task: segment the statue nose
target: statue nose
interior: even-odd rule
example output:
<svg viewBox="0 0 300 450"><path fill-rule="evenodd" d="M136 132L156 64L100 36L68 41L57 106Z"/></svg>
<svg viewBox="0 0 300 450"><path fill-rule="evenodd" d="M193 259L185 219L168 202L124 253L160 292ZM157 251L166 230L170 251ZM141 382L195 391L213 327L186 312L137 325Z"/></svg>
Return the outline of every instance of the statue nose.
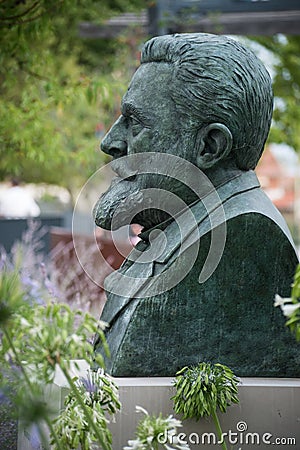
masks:
<svg viewBox="0 0 300 450"><path fill-rule="evenodd" d="M126 127L122 115L115 123L110 130L106 135L101 143L101 150L106 153L116 158L127 155Z"/></svg>
<svg viewBox="0 0 300 450"><path fill-rule="evenodd" d="M125 141L119 140L113 140L104 138L102 142L101 143L101 150L107 154L111 155L112 157L116 158L127 155L127 144Z"/></svg>

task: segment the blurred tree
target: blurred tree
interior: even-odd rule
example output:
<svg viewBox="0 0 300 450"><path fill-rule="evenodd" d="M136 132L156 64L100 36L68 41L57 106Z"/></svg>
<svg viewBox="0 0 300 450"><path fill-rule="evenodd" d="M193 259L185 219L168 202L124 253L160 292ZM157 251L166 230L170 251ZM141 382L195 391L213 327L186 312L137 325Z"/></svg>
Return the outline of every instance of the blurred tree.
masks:
<svg viewBox="0 0 300 450"><path fill-rule="evenodd" d="M120 97L125 90L130 73L125 73L128 68L124 63L124 48L120 44L120 39L84 40L78 36L78 25L80 21L92 21L99 24L111 15L144 7L144 0L5 0L0 2L0 155L0 180L10 175L19 175L26 181L55 183L65 187L71 192L89 177L101 163L101 156L96 151L99 141L99 135L113 120ZM129 53L131 48L127 46Z"/></svg>
<svg viewBox="0 0 300 450"><path fill-rule="evenodd" d="M272 52L276 60L274 68L275 74L273 82L273 86L275 98L275 105L272 126L269 141L279 143L283 142L293 147L296 151L300 152L300 36L291 36L275 35L271 37L256 37L255 40Z"/></svg>

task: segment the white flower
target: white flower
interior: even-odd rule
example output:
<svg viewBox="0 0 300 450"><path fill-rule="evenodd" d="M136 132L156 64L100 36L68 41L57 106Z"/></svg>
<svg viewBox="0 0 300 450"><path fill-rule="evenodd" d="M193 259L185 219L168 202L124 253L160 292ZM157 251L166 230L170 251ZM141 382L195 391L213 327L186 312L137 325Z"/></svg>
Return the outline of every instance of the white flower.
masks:
<svg viewBox="0 0 300 450"><path fill-rule="evenodd" d="M274 307L276 307L284 305L286 303L291 303L291 298L282 298L280 295L276 294L275 296Z"/></svg>
<svg viewBox="0 0 300 450"><path fill-rule="evenodd" d="M171 415L166 419L166 420L170 428L171 427L175 427L173 428L182 427L182 422L179 420L175 418Z"/></svg>
<svg viewBox="0 0 300 450"><path fill-rule="evenodd" d="M149 415L147 411L142 407L137 405L136 407L136 411L137 413L141 412L145 414L145 415Z"/></svg>
<svg viewBox="0 0 300 450"><path fill-rule="evenodd" d="M141 412L146 416L139 422L138 435L137 433L138 438L135 440L128 441L128 446L123 448L123 450L153 450L159 443L161 448L168 450L189 450L189 447L185 441L181 440L177 434L177 427L181 427L182 423L171 415L164 417L160 414L156 416L149 415L147 411L140 406L136 406L136 412Z"/></svg>
<svg viewBox="0 0 300 450"><path fill-rule="evenodd" d="M188 443L183 441L177 442L174 440L176 439L172 440L172 445L175 445L175 447L172 446L172 447L166 444L164 444L164 446L165 450L190 450Z"/></svg>
<svg viewBox="0 0 300 450"><path fill-rule="evenodd" d="M147 444L150 445L151 445L152 441L153 443L154 437L155 436L151 435L149 436L148 436L146 440L147 440Z"/></svg>
<svg viewBox="0 0 300 450"><path fill-rule="evenodd" d="M289 317L298 309L300 308L300 303L293 303L291 298L283 298L277 294L276 293L274 305L275 307L280 306L284 316Z"/></svg>
<svg viewBox="0 0 300 450"><path fill-rule="evenodd" d="M300 308L300 303L296 303L298 304L289 304L281 305L282 313L283 311L284 316L289 317L298 309Z"/></svg>

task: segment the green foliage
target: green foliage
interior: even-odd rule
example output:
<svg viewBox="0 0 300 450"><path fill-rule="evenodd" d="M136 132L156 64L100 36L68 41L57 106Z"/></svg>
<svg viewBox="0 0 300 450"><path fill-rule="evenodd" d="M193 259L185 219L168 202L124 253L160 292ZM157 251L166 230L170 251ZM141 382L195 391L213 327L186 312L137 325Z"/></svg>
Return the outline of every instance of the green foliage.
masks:
<svg viewBox="0 0 300 450"><path fill-rule="evenodd" d="M108 350L105 340L103 330L105 325L89 314L78 310L71 310L67 304L51 302L44 304L37 304L33 298L28 301L26 291L22 283L18 268L5 265L2 269L0 279L0 295L1 327L5 331L1 339L0 356L3 360L8 362L8 367L12 364L18 366L22 359L22 367L30 367L31 374L35 371L46 385L53 380L56 364L65 369L70 369L69 363L70 359L84 359L89 365L93 364L94 358L93 346L90 341L95 332L99 333L108 355ZM98 356L97 362L101 367L104 361ZM11 346L11 339L13 335L13 350Z"/></svg>
<svg viewBox="0 0 300 450"><path fill-rule="evenodd" d="M289 318L286 323L286 326L288 326L293 334L294 334L298 342L299 340L300 342L300 264L297 268L294 278L294 281L292 285L291 298L292 302L292 306L294 306L294 310L291 314Z"/></svg>
<svg viewBox="0 0 300 450"><path fill-rule="evenodd" d="M36 0L21 1L10 0L0 3L0 112L2 119L0 125L0 154L1 160L0 179L12 175L21 175L25 181L40 181L59 184L74 192L101 164L101 157L96 152L99 138L95 136L95 128L100 122L105 129L113 121L120 94L124 92L128 76L125 72L120 78L111 75L119 66L119 39L115 39L108 45L107 40L90 41L80 38L78 28L80 21L92 21L96 24L101 23L112 14L116 14L143 6L142 0L105 0L98 2L91 0L72 1Z"/></svg>
<svg viewBox="0 0 300 450"><path fill-rule="evenodd" d="M111 449L112 438L111 433L106 426L107 420L105 413L113 414L117 412L121 406L118 395L118 389L112 378L105 374L101 368L96 372L88 371L87 378L80 378L76 383L76 387L83 400L86 407L98 428L103 431L103 436L107 446ZM74 394L72 390L67 396L65 400L65 408L60 415L55 421L54 425L54 429L57 436L64 448L76 449L80 443L82 450L89 450L93 443L97 442L97 436L85 420L85 412ZM52 441L53 446L53 450L57 448L54 441Z"/></svg>
<svg viewBox="0 0 300 450"><path fill-rule="evenodd" d="M300 36L288 36L276 35L271 37L256 37L255 40L264 46L273 53L277 61L275 65L275 76L273 82L273 86L275 98L275 104L273 122L269 139L272 142L283 142L293 147L296 151L300 151Z"/></svg>
<svg viewBox="0 0 300 450"><path fill-rule="evenodd" d="M192 418L198 419L205 416L209 416L218 409L222 412L226 412L227 407L232 403L238 403L238 399L237 395L238 391L237 386L238 380L229 368L220 364L211 365L203 362L191 368L185 367L177 373L175 381L176 394L173 398L175 410L176 413L183 414L183 419Z"/></svg>
<svg viewBox="0 0 300 450"><path fill-rule="evenodd" d="M177 435L177 428L182 426L181 422L172 416L164 417L160 413L158 416L154 415L149 415L147 411L144 408L137 406L135 411L141 412L145 415L144 418L139 421L136 431L136 440L128 440L128 446L124 446L124 450L156 450L160 449L173 450L189 450L187 443L179 439Z"/></svg>
<svg viewBox="0 0 300 450"><path fill-rule="evenodd" d="M8 324L14 313L17 310L21 307L23 300L24 295L24 291L21 284L19 276L15 271L1 270L0 275L0 327Z"/></svg>
<svg viewBox="0 0 300 450"><path fill-rule="evenodd" d="M30 308L26 305L14 314L13 321L11 321L9 332L11 336L14 336L14 347L18 355L26 355L26 366L30 366L30 370L36 370L46 384L50 383L53 379L56 365L63 366L69 368L69 361L72 359L85 359L90 365L93 360L93 345L87 340L97 332L99 326L99 322L87 313L83 315L81 311L72 311L67 305L54 303L46 305L37 305L33 308ZM2 349L5 354L10 351L10 343L5 334L2 341ZM10 360L17 364L14 354L10 353ZM103 364L103 360L98 362Z"/></svg>
<svg viewBox="0 0 300 450"><path fill-rule="evenodd" d="M291 331L295 336L297 341L300 341L300 265L298 265L294 276L294 280L292 285L291 296L290 298L283 298L276 294L274 306L280 306L285 317L287 317L286 325Z"/></svg>
<svg viewBox="0 0 300 450"><path fill-rule="evenodd" d="M50 413L44 400L43 393L45 386L53 381L56 368L60 368L67 380L73 395L81 408L80 422L87 424L104 450L111 450L109 439L110 434L107 427L108 422L105 416L105 411L114 412L119 406L116 390L109 381L104 381L105 377L103 373L97 377L98 387L98 393L95 411L87 401L87 396L83 395L82 388L75 385L71 372L70 360L83 359L91 366L96 359L96 365L103 365L102 357L94 357L93 347L91 343L92 336L96 333L101 336L104 346L108 353L103 331L104 325L89 314L71 310L67 305L50 301L43 303L40 297L41 291L36 289L39 283L34 283L32 279L22 277L21 265L22 253L18 252L18 265L12 264L8 259L2 263L0 282L0 310L1 314L0 329L0 363L1 371L0 376L2 393L7 392L13 394L12 399L20 412L20 417L27 428L37 427L39 437L47 447L43 430L41 425L46 422L57 450L66 450L73 447L63 446L56 434L50 419ZM97 413L102 419L96 424L93 420ZM28 290L29 285L35 290ZM97 400L101 397L101 403Z"/></svg>
<svg viewBox="0 0 300 450"><path fill-rule="evenodd" d="M177 392L173 398L175 412L183 415L183 419L194 418L197 420L203 417L212 417L215 425L217 434L223 450L227 450L227 448L217 414L218 410L225 413L228 406L239 401L238 397L237 378L227 366L220 364L212 364L203 362L191 368L185 367L177 373L174 383Z"/></svg>

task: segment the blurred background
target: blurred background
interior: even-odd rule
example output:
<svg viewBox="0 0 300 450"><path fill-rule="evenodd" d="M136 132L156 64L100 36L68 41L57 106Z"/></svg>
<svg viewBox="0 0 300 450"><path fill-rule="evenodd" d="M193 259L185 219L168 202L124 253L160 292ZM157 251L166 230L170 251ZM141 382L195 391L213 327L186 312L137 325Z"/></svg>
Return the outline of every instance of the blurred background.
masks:
<svg viewBox="0 0 300 450"><path fill-rule="evenodd" d="M110 171L102 170L95 183L90 177L110 159L99 150L100 141L119 114L120 101L139 62L139 55L142 43L153 35L177 32L210 32L230 35L250 46L266 65L272 77L275 96L274 116L270 135L257 171L262 187L285 217L298 247L300 246L300 49L300 0L159 0L155 1L137 0L65 0L61 2L45 0L7 0L0 3L0 243L7 253L15 252L15 242L23 238L23 244L35 249L47 263L48 275L60 290L63 299L99 314L105 300L101 285L110 268L94 265L95 239L91 213L95 200L107 187L111 178ZM116 239L120 244L117 249L109 233L98 230L96 240L111 268L117 268L135 243L138 230L120 232ZM72 237L72 215L80 190L81 200L76 212L76 230L85 260L78 263ZM82 266L92 266L88 277ZM42 245L34 243L38 235ZM89 178L89 183L81 190Z"/></svg>

